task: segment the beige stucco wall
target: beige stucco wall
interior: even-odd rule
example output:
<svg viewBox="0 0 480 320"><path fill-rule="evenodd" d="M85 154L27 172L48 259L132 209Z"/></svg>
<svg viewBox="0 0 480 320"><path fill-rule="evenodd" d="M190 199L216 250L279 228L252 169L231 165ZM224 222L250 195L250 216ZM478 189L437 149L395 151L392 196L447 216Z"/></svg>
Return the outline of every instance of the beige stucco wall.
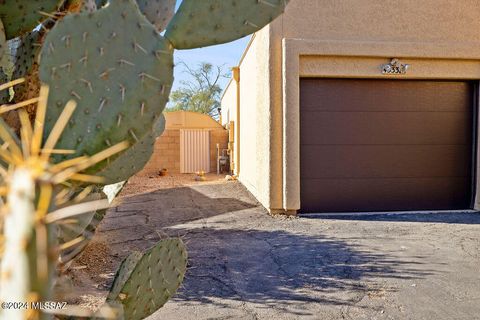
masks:
<svg viewBox="0 0 480 320"><path fill-rule="evenodd" d="M480 13L480 3L475 0L454 1L450 0L342 0L291 0L282 19L285 27L283 33L284 38L351 41L423 42L439 43L444 42L479 42L480 21L478 17Z"/></svg>
<svg viewBox="0 0 480 320"><path fill-rule="evenodd" d="M240 66L240 160L240 171L239 180L254 194L261 203L268 207L269 205L269 196L267 179L265 179L269 172L268 159L268 129L264 128L269 125L264 123L265 114L269 110L263 107L268 104L268 96L266 96L264 91L269 88L264 84L268 82L268 73L264 72L268 65L266 57L268 53L268 42L264 33L260 32L253 41L248 52L245 56Z"/></svg>
<svg viewBox="0 0 480 320"><path fill-rule="evenodd" d="M223 96L221 100L221 104L222 126L228 127L230 121L236 121L237 103L237 82L232 78L228 85L225 89Z"/></svg>
<svg viewBox="0 0 480 320"><path fill-rule="evenodd" d="M241 64L241 94L247 96L241 102L241 112L244 108L256 119L241 123L241 131L250 132L241 137L252 139L248 134L255 132L258 147L247 149L245 157L241 156L241 176L246 182L256 186L253 193L268 209L294 211L300 208L299 109L299 77L377 78L446 79L480 79L480 2L472 0L461 1L439 0L291 0L284 15L258 33ZM394 57L412 66L406 76L385 76L380 73L381 65L389 62ZM247 59L258 58L256 68L254 62L246 63ZM255 158L246 157L255 151L260 155ZM256 164L244 165L243 161L252 161Z"/></svg>
<svg viewBox="0 0 480 320"><path fill-rule="evenodd" d="M239 89L234 78L227 87L222 100L222 122L226 125L233 120L235 140L234 144L235 172L239 174L239 179L256 198L267 208L272 207L271 185L269 181L270 173L270 161L272 154L270 150L271 133L270 124L266 119L270 118L269 109L264 107L270 105L269 84L269 28L265 29L257 33L250 43L247 51L239 65L240 69L240 80ZM240 101L240 108L239 113L237 108ZM240 122L240 131L238 126Z"/></svg>

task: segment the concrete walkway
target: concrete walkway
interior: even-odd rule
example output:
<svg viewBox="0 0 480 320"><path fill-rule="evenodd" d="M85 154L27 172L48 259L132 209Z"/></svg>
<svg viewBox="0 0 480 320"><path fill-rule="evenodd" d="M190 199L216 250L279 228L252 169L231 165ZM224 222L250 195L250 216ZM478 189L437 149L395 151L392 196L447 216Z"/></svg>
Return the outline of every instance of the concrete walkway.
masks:
<svg viewBox="0 0 480 320"><path fill-rule="evenodd" d="M84 291L101 297L107 289L114 271L123 257L133 249L144 249L155 243L165 233L184 236L189 250L189 269L183 286L176 297L150 318L175 320L226 319L471 319L480 319L480 214L466 213L369 217L365 219L330 219L270 217L239 182L218 182L190 186L178 186L126 197L123 204L109 213L91 247L77 264L85 264L87 268L76 271L76 280L82 282ZM103 262L94 254L100 246L104 249Z"/></svg>

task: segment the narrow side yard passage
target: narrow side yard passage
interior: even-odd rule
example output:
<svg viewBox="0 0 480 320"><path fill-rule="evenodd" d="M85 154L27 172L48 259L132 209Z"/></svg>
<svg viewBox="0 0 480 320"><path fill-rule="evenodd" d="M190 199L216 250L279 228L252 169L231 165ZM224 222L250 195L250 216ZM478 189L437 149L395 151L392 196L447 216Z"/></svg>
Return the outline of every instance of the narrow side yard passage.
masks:
<svg viewBox="0 0 480 320"><path fill-rule="evenodd" d="M376 319L478 319L480 312L480 215L472 213L370 217L366 220L270 217L240 183L223 181L210 177L207 182L191 182L191 177L159 181L163 178L133 180L123 193L122 204L109 212L94 240L84 254L72 265L73 286L76 302L93 307L101 302L120 262L132 250L145 249L167 234L184 236L189 251L189 267L184 284L177 295L150 319Z"/></svg>

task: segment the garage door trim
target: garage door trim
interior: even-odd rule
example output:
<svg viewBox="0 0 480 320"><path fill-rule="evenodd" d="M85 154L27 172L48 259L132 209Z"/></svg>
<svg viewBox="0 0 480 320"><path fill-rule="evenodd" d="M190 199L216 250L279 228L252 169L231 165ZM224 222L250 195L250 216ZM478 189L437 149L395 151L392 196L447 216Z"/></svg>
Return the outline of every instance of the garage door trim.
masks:
<svg viewBox="0 0 480 320"><path fill-rule="evenodd" d="M463 176L462 180L455 178L457 175L456 171L450 171L446 170L445 173L452 172L453 177L447 178L441 178L445 180L445 188L441 187L444 181L431 182L425 181L426 185L420 190L427 190L433 186L439 190L435 191L435 189L431 189L432 194L439 196L445 193L447 197L440 197L436 200L445 199L445 203L449 201L454 202L449 197L455 194L456 199L458 198L461 203L461 209L467 209L468 205L471 209L474 205L474 198L476 186L476 164L477 148L474 147L478 144L476 140L477 122L478 89L478 82L454 80L443 79L441 80L427 80L423 79L419 80L406 79L402 80L398 79L393 80L389 79L348 79L344 78L340 79L336 78L320 78L313 81L319 81L323 83L330 81L333 81L333 85L338 85L338 83L345 85L349 82L354 84L359 83L360 88L363 86L369 90L369 94L378 95L378 91L370 90L371 86L371 82L377 82L375 87L381 84L385 87L387 87L391 84L395 87L410 89L413 87L414 94L408 93L411 97L407 97L414 106L413 110L406 110L409 111L399 115L399 120L402 117L408 117L412 112L413 116L411 118L415 119L417 117L421 118L424 117L428 120L424 126L426 127L426 133L428 134L429 125L433 124L433 133L436 129L437 134L433 134L433 139L436 139L436 135L440 134L439 138L443 130L449 133L454 132L451 138L448 135L440 140L440 144L447 143L447 145L452 138L452 142L455 146L453 148L453 158L450 165L451 170L456 166L463 170L463 166L471 166L468 173L466 170L463 174L458 174L459 177ZM338 110L336 105L318 106L319 103L314 100L314 104L318 105L313 109L309 111L314 113L322 112L326 112L327 115L327 120L321 117L320 119L326 121L322 125L322 129L329 125L332 125L334 131L327 132L320 130L318 136L322 136L319 138L314 136L314 139L322 139L323 136L327 136L326 140L322 140L320 144L328 143L328 139L337 139L337 132L335 126L336 122L327 123L331 120L328 117L333 117L338 119L339 123L345 125L341 122L350 115L352 111L348 109L353 105L354 106L359 103L362 104L363 100L357 97L361 97L361 90L360 92L360 96L355 97L355 95L352 91L348 91L353 97L354 101L352 105L351 105L345 104L346 112L341 114L337 117L336 113L343 110ZM371 112L370 108L375 104L371 104L361 107L360 110L353 110L352 123L353 125L363 117L367 119L371 119L372 116L368 114L364 116L363 112ZM437 86L440 88L443 85L451 86L452 92L447 91L447 100L449 95L453 95L452 104L447 101L442 104L442 101L446 98L438 94ZM392 113L398 112L398 106L405 107L400 103L396 103L394 102L392 107L393 111L389 109L385 110L382 105L382 109L379 109L380 113L379 112L380 119L384 119L382 117L388 116ZM417 102L419 98L415 95L419 92L423 94L422 90L425 90L425 95L431 95L431 97L427 97L427 101L427 105L423 105ZM387 210L373 210L369 208L365 210L358 210L358 212L369 211L405 211L404 207L397 210L388 206ZM421 206L418 208L406 209L409 210L429 210L444 209L440 206L435 208L429 206L425 207ZM418 108L426 108L427 112L432 103L435 102L435 111L430 114L424 114L425 110L421 109L419 112ZM350 139L347 134L347 140L341 140L344 138L340 133L339 141L336 143L340 143L341 149L346 150L342 143L348 143ZM303 154L305 134L300 133L303 138L299 139L300 145L300 155ZM422 138L422 133L421 129L422 123L412 128L419 128L419 142ZM330 103L335 103L335 94L326 93L330 95L331 102L327 99ZM403 134L400 127L400 139L405 139L405 135L408 138L409 133ZM301 194L301 207L304 208L302 203L304 199L304 190L300 190ZM302 117L302 113L305 108L305 100L301 104L301 108L300 117ZM472 130L468 132L473 136L470 137L468 133L463 131L463 128L468 128L471 126ZM390 97L393 93L394 99L397 94L392 87L389 92ZM458 112L456 113L448 113L436 112L440 108L444 108L448 108L442 112ZM461 145L466 143L471 147L466 151ZM304 189L305 187L304 178L301 177L300 183ZM401 197L395 200L391 200L394 202L397 201L403 205L404 205L403 201L400 201ZM401 190L405 188L401 182L397 188ZM448 189L454 185L461 186L453 190ZM440 96L439 101L429 100L428 99L432 99L437 98L437 95ZM408 127L409 122L403 122L402 126ZM375 167L375 161L372 160L371 166ZM397 117L396 113L391 120L394 121ZM417 183L417 181L411 181L416 183L419 188L422 184ZM302 168L300 168L300 175L306 175L302 172ZM386 186L391 187L393 182L392 183L387 183ZM332 150L330 149L326 149L320 154L325 154L326 150ZM423 153L429 155L429 149ZM435 129L435 125L437 120L439 124ZM403 93L395 98L400 99ZM416 177L415 180L421 180L421 177ZM304 90L303 86L300 86L300 91ZM307 79L303 78L300 78L300 82ZM299 160L304 166L305 161ZM378 126L380 120L374 123ZM456 142L457 134L460 140ZM392 170L389 165L386 170ZM347 210L350 211L357 211L357 207L353 210ZM422 83L422 86L418 86L417 83ZM303 125L302 125L300 130L305 129ZM357 185L357 189L360 188L361 184ZM403 81L403 84L398 83L398 81ZM388 126L387 133L391 130ZM375 141L375 143L381 143L381 141ZM448 147L441 147L440 149L445 149ZM319 181L316 185L322 185ZM469 192L470 197L465 196ZM411 134L416 137L415 132ZM433 159L430 159L430 161L436 160L437 158ZM388 196L392 195L386 191ZM338 87L341 93L342 88ZM427 148L431 147L430 145L426 145ZM334 158L336 156L334 151L333 156ZM375 133L376 127L375 128L372 132ZM429 197L424 197L422 201L427 198ZM309 113L309 118L311 117L311 113ZM460 192L461 190L465 190L465 192ZM334 89L327 92L335 91ZM377 97L372 100L376 101ZM409 105L405 105L408 109ZM417 116L417 112L421 113ZM459 117L458 121L455 117ZM441 126L445 124L445 128ZM454 129L458 131L450 131ZM328 138L328 136L334 137L332 138ZM469 154L471 155L471 159L469 158ZM331 212L330 210L323 212ZM401 112L406 111L402 109ZM447 127L451 125L452 128ZM398 180L393 181L397 183ZM432 201L432 203L438 203L433 201ZM377 139L374 135L373 138ZM376 179L373 175L372 178ZM426 86L426 89L422 88ZM378 116L375 113L374 116ZM350 129L354 131L354 128ZM367 129L367 135L368 133L368 127ZM364 129L359 131L365 131ZM464 165L458 163L464 163ZM435 176L431 177L435 179ZM351 180L349 177L347 180ZM438 202L442 204L442 201ZM362 108L368 108L366 109L361 109ZM316 125L320 126L315 122ZM432 91L434 89L437 91ZM368 123L368 120L365 122ZM470 176L470 178L466 177Z"/></svg>

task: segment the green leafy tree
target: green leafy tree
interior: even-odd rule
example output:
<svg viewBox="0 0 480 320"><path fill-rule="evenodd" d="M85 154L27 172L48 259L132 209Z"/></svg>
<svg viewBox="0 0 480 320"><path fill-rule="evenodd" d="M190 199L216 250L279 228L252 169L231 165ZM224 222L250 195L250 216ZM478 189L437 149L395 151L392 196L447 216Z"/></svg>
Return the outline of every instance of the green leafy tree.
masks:
<svg viewBox="0 0 480 320"><path fill-rule="evenodd" d="M167 111L178 111L180 110L197 112L207 114L213 117L218 117L218 109L220 109L222 88L219 84L220 79L230 77L224 71L224 66L215 66L209 63L203 62L198 65L197 68L193 69L183 62L181 62L189 76L190 80L181 82L181 87L171 93L170 100L170 106Z"/></svg>

